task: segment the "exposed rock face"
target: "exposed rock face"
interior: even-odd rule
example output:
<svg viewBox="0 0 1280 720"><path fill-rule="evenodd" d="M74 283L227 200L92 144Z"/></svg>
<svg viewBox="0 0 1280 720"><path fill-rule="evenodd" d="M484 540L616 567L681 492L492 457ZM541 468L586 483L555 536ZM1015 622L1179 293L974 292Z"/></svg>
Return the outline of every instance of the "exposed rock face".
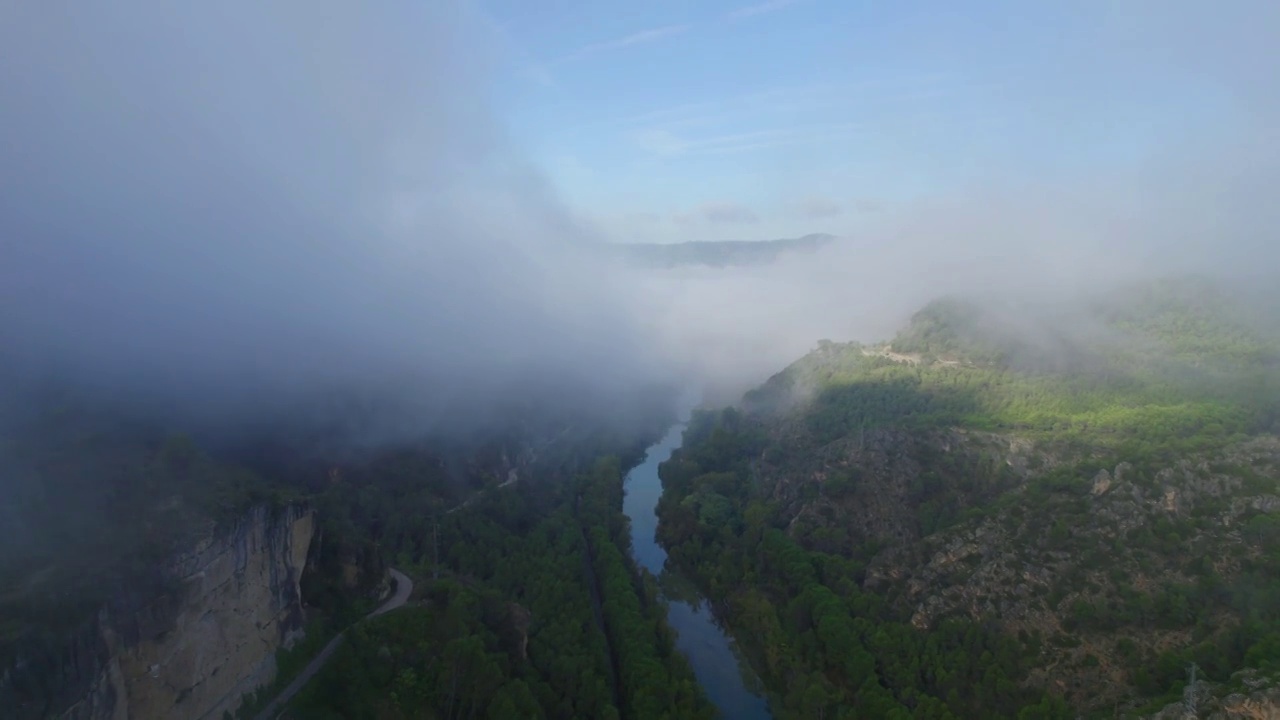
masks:
<svg viewBox="0 0 1280 720"><path fill-rule="evenodd" d="M508 622L512 632L516 637L516 642L521 660L527 660L528 654L528 634L532 618L530 611L517 603L508 603Z"/></svg>
<svg viewBox="0 0 1280 720"><path fill-rule="evenodd" d="M17 708L18 719L61 717L67 720L185 720L218 719L239 706L242 695L275 678L275 651L298 638L303 624L299 584L315 530L314 511L297 505L280 508L255 507L231 527L211 532L193 548L168 562L154 588L119 594L64 647L30 648L0 679L0 707Z"/></svg>
<svg viewBox="0 0 1280 720"><path fill-rule="evenodd" d="M1193 708L1189 709L1186 701L1170 704L1157 713L1148 716L1148 720L1280 720L1280 689L1271 678L1261 675L1253 668L1235 674L1232 679L1237 680L1243 688L1231 691L1216 683L1203 683L1198 686L1191 701Z"/></svg>
<svg viewBox="0 0 1280 720"><path fill-rule="evenodd" d="M842 537L819 549L830 552L844 552L870 545L896 549L916 542L930 530L920 523L919 506L944 489L953 494L939 504L941 511L977 505L1020 483L1028 473L1027 466L1034 456L1031 445L1017 438L958 430L919 433L890 429L869 430L781 460L765 455L757 467L758 478L784 510L793 531L808 526L825 528Z"/></svg>
<svg viewBox="0 0 1280 720"><path fill-rule="evenodd" d="M1049 443L1037 445L1014 436L956 429L913 432L870 428L824 444L812 443L777 459L766 450L752 468L757 481L780 509L789 532L811 550L866 557L862 585L889 597L908 612L912 625L924 630L949 617L966 617L1026 638L1038 649L1026 684L1060 691L1072 706L1098 711L1135 703L1137 670L1151 667L1165 650L1192 646L1192 623L1177 599L1208 580L1228 588L1241 577L1243 564L1266 550L1248 527L1260 515L1280 512L1280 438L1263 434L1214 451L1136 466L1126 461L1106 466L1092 448L1075 449ZM1213 717L1277 717L1260 713L1266 698L1244 695L1222 700ZM806 427L779 425L768 429L786 439L785 450L807 440ZM1234 627L1235 618L1225 615L1212 620L1224 632Z"/></svg>

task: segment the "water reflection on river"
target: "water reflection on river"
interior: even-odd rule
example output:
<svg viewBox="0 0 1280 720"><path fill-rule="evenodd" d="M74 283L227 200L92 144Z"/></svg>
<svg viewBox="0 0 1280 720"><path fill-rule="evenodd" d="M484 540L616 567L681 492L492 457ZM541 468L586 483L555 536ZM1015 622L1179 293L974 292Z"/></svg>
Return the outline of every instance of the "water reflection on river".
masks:
<svg viewBox="0 0 1280 720"><path fill-rule="evenodd" d="M655 509L662 492L657 466L667 459L680 444L685 425L681 423L673 427L662 440L650 448L645 461L627 474L624 512L630 518L633 550L637 562L659 577L661 587L669 603L668 622L678 633L677 647L688 657L696 676L712 703L720 710L722 717L733 720L764 720L772 717L759 689L759 684L737 652L736 644L718 625L708 605L691 585L674 573L663 571L667 555L654 539L657 522Z"/></svg>

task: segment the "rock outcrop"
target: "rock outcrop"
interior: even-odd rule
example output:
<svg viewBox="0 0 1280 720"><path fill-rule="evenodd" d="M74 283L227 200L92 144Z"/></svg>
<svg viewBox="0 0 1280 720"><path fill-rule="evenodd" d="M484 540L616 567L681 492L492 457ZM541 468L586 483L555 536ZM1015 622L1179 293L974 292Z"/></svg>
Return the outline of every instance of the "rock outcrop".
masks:
<svg viewBox="0 0 1280 720"><path fill-rule="evenodd" d="M1216 588L1220 599L1236 583L1250 581L1246 565L1267 551L1267 531L1280 507L1280 436L1260 435L1214 450L1136 466L1128 461L1102 467L1091 448L1073 451L1052 441L1036 445L1012 435L954 429L915 431L880 429L861 431L775 459L766 451L752 469L792 536L810 550L865 558L861 585L890 598L908 613L911 624L922 631L954 616L988 624L1035 647L1026 685L1053 688L1075 707L1093 710L1138 706L1139 669L1149 674L1162 656L1180 670L1170 651L1219 640L1239 623L1222 604L1200 624L1219 631L1192 641L1196 620L1190 605L1201 588ZM1223 701L1213 717L1276 717L1240 714L1263 708L1263 698L1247 695ZM792 442L808 428L795 424L770 428Z"/></svg>
<svg viewBox="0 0 1280 720"><path fill-rule="evenodd" d="M0 678L0 707L14 708L17 719L60 718L67 720L218 720L238 707L244 694L275 679L275 651L299 638L303 624L300 583L315 530L314 511L298 504L281 507L256 506L229 527L211 528L204 538L157 570L155 582L119 593L66 642L23 649Z"/></svg>
<svg viewBox="0 0 1280 720"><path fill-rule="evenodd" d="M1159 712L1147 716L1146 720L1280 720L1280 688L1273 679L1252 668L1234 674L1228 686L1215 683L1201 683L1180 702L1168 705Z"/></svg>

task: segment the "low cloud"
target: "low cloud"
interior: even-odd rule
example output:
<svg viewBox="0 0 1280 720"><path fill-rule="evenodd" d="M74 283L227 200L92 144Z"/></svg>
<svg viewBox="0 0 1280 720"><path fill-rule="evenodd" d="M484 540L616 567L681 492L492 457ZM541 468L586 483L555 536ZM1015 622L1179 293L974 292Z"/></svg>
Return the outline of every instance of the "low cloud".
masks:
<svg viewBox="0 0 1280 720"><path fill-rule="evenodd" d="M651 377L643 326L616 294L604 269L588 269L581 246L591 241L506 137L487 104L488 50L464 1L353 4L336 0L186 4L155 0L84 0L69 14L54 3L29 3L0 25L6 61L0 80L6 139L0 156L0 365L63 378L200 422L231 423L283 413L321 396L338 395L398 406L410 432L445 419L455 428L469 424L470 411L568 378L581 400ZM611 44L618 47L658 37L649 32Z"/></svg>
<svg viewBox="0 0 1280 720"><path fill-rule="evenodd" d="M795 210L800 217L808 219L820 219L838 216L845 210L842 204L832 199L824 197L812 197L799 202Z"/></svg>
<svg viewBox="0 0 1280 720"><path fill-rule="evenodd" d="M796 4L801 0L767 0L769 1L747 6L741 7L728 13L726 17L730 20L740 20L777 11Z"/></svg>
<svg viewBox="0 0 1280 720"><path fill-rule="evenodd" d="M616 39L586 45L556 61L555 64L581 59L598 53L619 50L629 47L651 43L686 33L692 28L688 25L670 25L654 28L644 29Z"/></svg>
<svg viewBox="0 0 1280 720"><path fill-rule="evenodd" d="M632 133L632 139L638 147L647 152L661 156L673 156L678 155L686 150L688 143L672 132L661 128L651 128Z"/></svg>
<svg viewBox="0 0 1280 720"><path fill-rule="evenodd" d="M738 203L727 201L715 201L703 203L691 211L677 214L675 218L678 223L689 224L709 223L714 224L753 224L759 222L759 216L751 209Z"/></svg>
<svg viewBox="0 0 1280 720"><path fill-rule="evenodd" d="M0 152L0 366L59 376L188 416L227 423L276 417L308 399L343 392L402 407L403 427L465 426L506 398L537 392L574 402L608 404L609 393L681 373L703 381L759 381L822 339L882 339L924 302L942 293L998 289L1029 294L1064 293L1165 272L1272 273L1280 266L1280 211L1272 198L1280 176L1275 53L1276 27L1239 14L1215 20L1211 43L1191 32L1218 9L1143 7L1178 31L1138 21L1111 29L1114 50L1087 55L1097 72L1110 72L1138 48L1213 73L1250 112L1247 119L1158 152L1127 174L1108 167L1067 186L1025 176L872 211L863 201L839 204L863 212L846 240L760 268L692 269L637 275L598 263L586 249L598 240L560 205L553 190L509 142L487 103L488 57L482 34L472 31L466 0L358 5L335 0L188 4L84 0L66 14L53 3L26 3L0 26L6 60L0 83L6 138ZM673 219L707 233L759 223L752 230L773 233L751 207L719 200L694 207ZM782 132L703 141L702 151L792 139ZM597 46L597 51L648 42L678 31L640 33ZM1243 59L1229 41L1244 25L1258 51Z"/></svg>
<svg viewBox="0 0 1280 720"><path fill-rule="evenodd" d="M634 290L670 355L686 362L686 372L725 392L716 399L727 401L800 357L823 338L872 342L888 339L927 301L946 294L999 294L1044 302L1086 294L1157 276L1202 273L1244 283L1276 282L1280 251L1271 230L1276 214L1262 199L1279 164L1240 176L1241 188L1221 196L1196 198L1154 176L1137 189L1100 178L1092 189L1030 184L1015 190L983 189L945 200L923 201L881 211L855 233L811 253L789 253L768 267L683 268L652 276ZM1208 162L1198 164L1197 182L1212 186L1230 180L1233 163L1224 163L1211 175Z"/></svg>
<svg viewBox="0 0 1280 720"><path fill-rule="evenodd" d="M622 219L623 222L641 226L651 226L659 224L663 221L663 215L653 212L636 212L625 215Z"/></svg>
<svg viewBox="0 0 1280 720"><path fill-rule="evenodd" d="M1080 148L1088 158L1103 156L1090 173L1085 165L1068 176L1037 173L1034 162L1013 176L985 175L966 187L948 186L923 197L850 204L845 237L813 254L791 254L772 266L723 269L687 268L654 277L643 295L648 315L671 348L699 348L687 358L701 376L743 389L766 378L814 346L817 339L877 341L887 339L925 302L944 294L997 294L1041 301L1069 298L1152 277L1197 273L1225 280L1228 287L1269 287L1272 313L1280 292L1280 206L1273 197L1280 178L1280 86L1273 82L1280 69L1280 6L1260 0L1213 6L1194 1L1095 3L1098 24L1064 39L1053 59L1079 87L1114 80L1164 83L1171 94L1160 101L1179 102L1184 81L1223 100L1212 121L1190 127L1179 141L1147 148L1134 160L1108 156L1104 148ZM1093 120L1107 105L1073 107L1074 121ZM1061 112L1061 108L1039 106L1029 95L1024 113Z"/></svg>

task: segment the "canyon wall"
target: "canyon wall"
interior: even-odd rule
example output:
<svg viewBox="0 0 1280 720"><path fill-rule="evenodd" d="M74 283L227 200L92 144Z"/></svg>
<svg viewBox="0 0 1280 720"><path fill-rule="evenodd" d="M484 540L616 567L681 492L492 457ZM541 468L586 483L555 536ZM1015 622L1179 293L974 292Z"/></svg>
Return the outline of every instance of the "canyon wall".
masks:
<svg viewBox="0 0 1280 720"><path fill-rule="evenodd" d="M0 678L0 707L16 708L19 720L54 718L69 720L221 720L225 712L235 712L244 694L274 679L276 650L300 637L303 625L300 582L316 527L314 511L302 505L263 506L254 507L234 523L220 528L211 527L199 542L158 569L156 582L118 592L85 626L63 641L24 648Z"/></svg>

